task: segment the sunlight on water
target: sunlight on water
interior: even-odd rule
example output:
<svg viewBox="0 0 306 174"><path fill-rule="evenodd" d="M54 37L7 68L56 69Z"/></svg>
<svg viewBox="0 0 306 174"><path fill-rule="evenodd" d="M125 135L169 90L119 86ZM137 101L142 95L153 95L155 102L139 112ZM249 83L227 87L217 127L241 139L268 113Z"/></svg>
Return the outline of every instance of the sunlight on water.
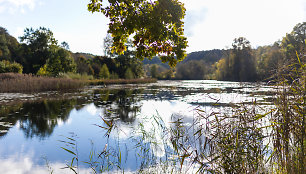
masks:
<svg viewBox="0 0 306 174"><path fill-rule="evenodd" d="M59 141L66 141L73 133L76 137L79 161L88 161L89 155L92 151L101 152L105 147L115 155L109 160L117 160L116 153L121 152L120 166L127 172L136 172L143 164L139 154L145 153L136 148L137 144L147 148L152 152L152 158L165 158L167 152L173 151L169 135L164 134L164 129L171 129L174 120L181 118L184 125L192 125L200 109L203 114L209 114L214 112L231 113L231 107L239 104L256 102L265 106L272 103L266 100L273 97L273 87L248 83L224 82L203 80L205 81L160 81L152 84L130 85L115 85L104 88L97 86L89 87L80 92L73 94L51 94L46 97L46 93L32 95L10 94L1 94L0 99L4 104L0 106L0 173L48 173L47 160L51 168L57 173L66 173L70 170L61 170L73 156L60 148L68 145ZM100 127L108 127L101 118L114 121L116 128L109 137L105 136L106 130ZM85 163L80 162L79 167L80 173L86 173L90 171ZM30 101L26 102L17 100L11 103L15 95ZM192 131L187 133L192 135Z"/></svg>

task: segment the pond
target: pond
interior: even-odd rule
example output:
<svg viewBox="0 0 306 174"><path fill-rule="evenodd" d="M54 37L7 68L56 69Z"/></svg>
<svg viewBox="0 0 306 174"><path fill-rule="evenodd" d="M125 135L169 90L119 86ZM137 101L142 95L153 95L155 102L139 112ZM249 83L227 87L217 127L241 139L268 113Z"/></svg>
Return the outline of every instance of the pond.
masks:
<svg viewBox="0 0 306 174"><path fill-rule="evenodd" d="M60 93L56 92L31 94L0 94L0 173L52 173L73 173L68 169L62 169L71 164L71 159L76 158L73 165L78 166L76 170L80 173L93 173L91 167L100 166L94 170L102 172L113 171L135 172L140 169L157 164L158 160L172 158L166 154L173 150L165 138L163 130L171 125L176 119L180 118L184 125L192 124L199 111L203 114L209 114L213 112L231 113L232 107L243 104L248 105L255 102L264 109L273 103L274 88L263 84L227 82L208 80L200 81L160 81L151 84L131 85L90 86L77 92ZM106 132L114 127L110 133Z"/></svg>

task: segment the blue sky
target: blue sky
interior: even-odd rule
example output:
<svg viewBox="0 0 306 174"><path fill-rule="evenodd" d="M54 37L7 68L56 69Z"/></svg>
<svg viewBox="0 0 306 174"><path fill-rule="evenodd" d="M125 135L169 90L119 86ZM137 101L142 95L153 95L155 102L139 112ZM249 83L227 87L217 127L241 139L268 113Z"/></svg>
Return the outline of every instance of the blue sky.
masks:
<svg viewBox="0 0 306 174"><path fill-rule="evenodd" d="M206 50L217 48L220 49L230 47L234 38L241 36L246 37L251 43L253 47L270 44L282 38L286 33L290 32L297 23L306 21L306 0L181 0L185 5L187 12L185 19L185 34L189 40L187 52ZM108 20L102 14L96 13L93 14L87 11L87 4L90 0L0 0L0 26L5 27L11 35L18 37L23 35L23 30L28 27L37 28L41 26L51 29L59 42L66 41L70 46L71 51L76 52L85 52L99 55L103 54L103 38L106 36Z"/></svg>

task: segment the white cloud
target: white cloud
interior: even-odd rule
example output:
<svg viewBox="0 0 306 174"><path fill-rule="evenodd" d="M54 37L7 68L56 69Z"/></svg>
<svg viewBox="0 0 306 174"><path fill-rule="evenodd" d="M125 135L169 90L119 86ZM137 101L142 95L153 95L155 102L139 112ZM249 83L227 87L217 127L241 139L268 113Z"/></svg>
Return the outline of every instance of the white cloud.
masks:
<svg viewBox="0 0 306 174"><path fill-rule="evenodd" d="M46 165L42 165L42 166L38 165L33 162L33 157L31 156L26 156L14 155L7 159L1 159L0 157L0 173L3 174L47 174L52 172L50 171L49 171L47 166ZM52 173L65 173L70 174L74 173L74 172L68 169L61 169L66 166L66 164L57 162L58 163L51 163L49 164L50 170L54 171ZM80 173L90 173L93 171L92 170L88 168L84 168L80 167L79 170Z"/></svg>
<svg viewBox="0 0 306 174"><path fill-rule="evenodd" d="M7 12L11 14L15 14L16 12L25 13L27 9L32 10L35 8L39 0L0 0L0 13L2 13Z"/></svg>

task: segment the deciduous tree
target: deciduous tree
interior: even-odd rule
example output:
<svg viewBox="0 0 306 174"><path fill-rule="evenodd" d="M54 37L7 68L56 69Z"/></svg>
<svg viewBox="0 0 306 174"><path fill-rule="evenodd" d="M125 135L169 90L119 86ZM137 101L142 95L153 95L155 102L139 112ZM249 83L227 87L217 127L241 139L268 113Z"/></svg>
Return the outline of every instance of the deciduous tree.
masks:
<svg viewBox="0 0 306 174"><path fill-rule="evenodd" d="M183 4L177 0L157 0L153 1L143 0L108 0L108 3L102 3L104 0L91 0L88 6L88 10L92 12L100 12L110 19L108 32L112 35L114 47L112 47L113 51L121 54L127 49L125 44L130 36L134 38L133 43L136 48L136 57L142 60L145 58L151 58L156 55L159 55L161 60L168 63L172 67L176 65L178 61L183 60L186 56L187 39L184 35L183 25L184 25L183 19L185 15L185 9Z"/></svg>
<svg viewBox="0 0 306 174"><path fill-rule="evenodd" d="M42 27L39 27L41 28L35 30L32 28L26 28L24 31L24 36L20 37L21 42L22 42L27 45L25 49L24 48L23 56L28 60L26 61L29 65L29 68L27 73L34 73L36 74L39 69L44 65L51 56L52 55L51 48L52 47L57 46L57 41L54 37L52 31L46 28Z"/></svg>

